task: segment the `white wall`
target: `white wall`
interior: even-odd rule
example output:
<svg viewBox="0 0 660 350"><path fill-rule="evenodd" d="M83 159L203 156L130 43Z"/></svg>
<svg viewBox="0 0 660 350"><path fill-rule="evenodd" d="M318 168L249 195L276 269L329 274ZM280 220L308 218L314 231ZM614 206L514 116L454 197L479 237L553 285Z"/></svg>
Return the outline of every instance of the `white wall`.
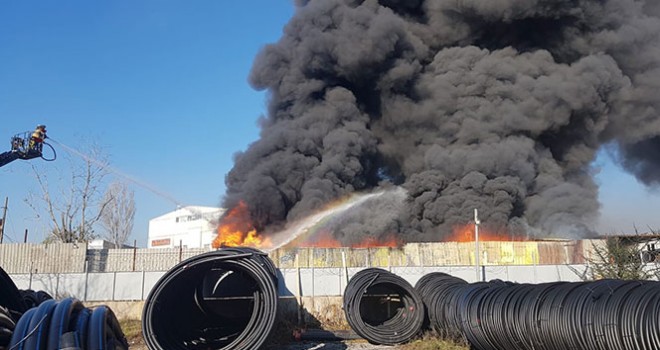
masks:
<svg viewBox="0 0 660 350"><path fill-rule="evenodd" d="M188 206L174 211L153 219L149 221L148 240L148 248L175 248L181 245L185 248L200 248L209 247L217 234L216 229L217 221L224 210L219 208L210 207Z"/></svg>

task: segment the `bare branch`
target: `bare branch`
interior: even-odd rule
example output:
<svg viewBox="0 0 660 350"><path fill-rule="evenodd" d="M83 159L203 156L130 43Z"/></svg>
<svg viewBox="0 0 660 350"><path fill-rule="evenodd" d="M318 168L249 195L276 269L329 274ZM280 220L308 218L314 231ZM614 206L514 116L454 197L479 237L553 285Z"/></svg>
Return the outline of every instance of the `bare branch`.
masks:
<svg viewBox="0 0 660 350"><path fill-rule="evenodd" d="M658 270L658 266L644 262L642 258L645 248L634 240L626 239L622 237L607 237L604 246L593 244L592 249L596 256L587 259L589 271L583 278L587 280L608 279L643 280L655 277Z"/></svg>
<svg viewBox="0 0 660 350"><path fill-rule="evenodd" d="M121 247L126 242L132 231L134 220L135 211L134 192L128 189L126 184L119 182L114 182L108 188L104 196L102 203L103 207L99 211L101 218L101 224L106 232L105 238L117 247Z"/></svg>
<svg viewBox="0 0 660 350"><path fill-rule="evenodd" d="M53 169L53 165L49 165L49 172L44 172L35 166L31 165L39 187L40 194L30 193L26 201L29 205L38 215L42 212L46 212L51 226L50 239L65 242L85 242L95 238L94 226L100 219L105 206L101 197L105 183L105 179L109 173L107 169L107 160L96 144L86 148L90 150L89 156L82 159L68 159L69 165L65 170L59 171L60 175L53 183L58 184L60 196L52 195L53 189L49 184L48 179L56 176L58 172Z"/></svg>

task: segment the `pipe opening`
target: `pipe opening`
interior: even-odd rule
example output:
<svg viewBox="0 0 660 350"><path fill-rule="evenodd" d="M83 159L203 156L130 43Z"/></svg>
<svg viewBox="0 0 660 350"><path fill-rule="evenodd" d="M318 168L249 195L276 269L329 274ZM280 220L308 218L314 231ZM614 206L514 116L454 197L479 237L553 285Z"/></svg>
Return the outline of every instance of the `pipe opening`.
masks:
<svg viewBox="0 0 660 350"><path fill-rule="evenodd" d="M361 298L359 314L364 322L372 326L376 326L383 325L394 318L401 317L402 312L405 312L407 299L405 292L395 285L387 284L381 284L367 288L366 292Z"/></svg>
<svg viewBox="0 0 660 350"><path fill-rule="evenodd" d="M228 249L201 255L182 262L167 273L156 285L145 303L143 322L145 337L151 349L246 349L263 343L268 335L274 321L277 303L276 280L270 268L271 262L264 256L250 253L246 254L240 249Z"/></svg>
<svg viewBox="0 0 660 350"><path fill-rule="evenodd" d="M369 268L357 272L350 280L345 290L343 304L343 308L348 323L355 332L372 343L377 344L395 345L406 342L413 338L421 328L424 316L424 307L421 299L415 290L408 282L386 270L375 268Z"/></svg>

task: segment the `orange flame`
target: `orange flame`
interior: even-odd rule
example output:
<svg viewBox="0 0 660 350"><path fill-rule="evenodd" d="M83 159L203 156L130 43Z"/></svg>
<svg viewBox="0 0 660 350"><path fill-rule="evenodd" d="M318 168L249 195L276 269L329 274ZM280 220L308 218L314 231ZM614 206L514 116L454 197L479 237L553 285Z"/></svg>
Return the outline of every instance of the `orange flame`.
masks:
<svg viewBox="0 0 660 350"><path fill-rule="evenodd" d="M354 248L364 248L387 247L395 248L401 246L401 242L396 239L394 235L389 235L384 239L377 239L372 237L368 237L356 243L350 244L344 244L333 237L331 232L327 231L324 231L312 237L308 238L302 242L295 245L302 247L329 248L349 247Z"/></svg>
<svg viewBox="0 0 660 350"><path fill-rule="evenodd" d="M250 221L247 205L241 200L238 205L229 211L222 219L218 229L218 234L212 243L213 248L227 247L244 246L259 248L270 246L270 240L259 235Z"/></svg>
<svg viewBox="0 0 660 350"><path fill-rule="evenodd" d="M306 247L331 248L337 248L342 246L340 242L333 237L330 231L324 230L316 233L308 237L292 242L292 246Z"/></svg>
<svg viewBox="0 0 660 350"><path fill-rule="evenodd" d="M475 242L475 228L474 224L464 224L466 225L455 226L451 235L444 241L453 242ZM519 241L523 238L512 236L504 232L492 231L481 226L479 228L479 241Z"/></svg>

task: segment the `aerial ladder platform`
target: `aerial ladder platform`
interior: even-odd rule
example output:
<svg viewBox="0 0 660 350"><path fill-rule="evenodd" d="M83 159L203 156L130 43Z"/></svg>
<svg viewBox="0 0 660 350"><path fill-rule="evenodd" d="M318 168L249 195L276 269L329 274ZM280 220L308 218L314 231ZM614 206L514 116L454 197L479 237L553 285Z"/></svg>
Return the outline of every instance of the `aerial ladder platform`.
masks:
<svg viewBox="0 0 660 350"><path fill-rule="evenodd" d="M54 148L42 140L41 142L35 142L31 136L31 132L27 132L21 133L14 135L11 139L11 150L6 152L0 153L0 167L8 164L18 159L24 160L28 160L36 158L41 158L48 161L55 160L55 157L48 159L43 157L43 146L45 145L51 148L54 156L55 154Z"/></svg>

